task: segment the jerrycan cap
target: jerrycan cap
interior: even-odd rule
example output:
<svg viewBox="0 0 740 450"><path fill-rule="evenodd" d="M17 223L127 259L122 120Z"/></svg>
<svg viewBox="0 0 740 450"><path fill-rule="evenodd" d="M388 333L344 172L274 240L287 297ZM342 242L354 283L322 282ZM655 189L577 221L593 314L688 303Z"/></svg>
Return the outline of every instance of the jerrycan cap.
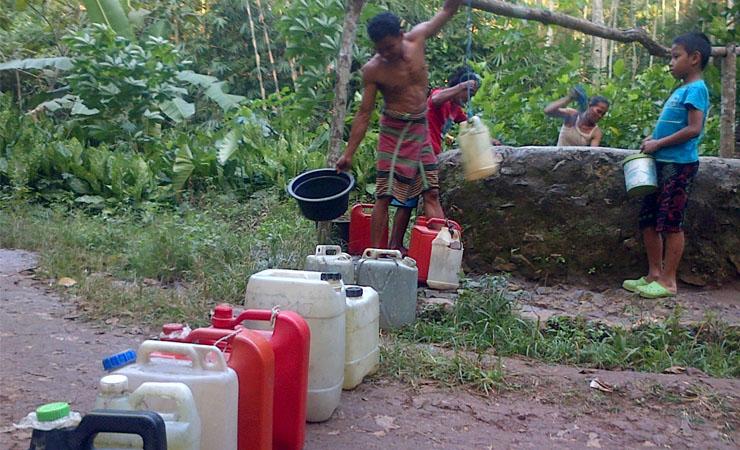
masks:
<svg viewBox="0 0 740 450"><path fill-rule="evenodd" d="M417 263L416 260L410 257L407 256L403 258L403 263L407 265L409 267L413 268L417 267Z"/></svg>
<svg viewBox="0 0 740 450"><path fill-rule="evenodd" d="M118 374L113 374L102 377L99 383L100 391L107 394L122 394L128 390L128 377L124 375Z"/></svg>
<svg viewBox="0 0 740 450"><path fill-rule="evenodd" d="M37 420L43 422L51 422L65 417L70 414L70 407L68 403L64 402L55 402L42 405L36 409Z"/></svg>
<svg viewBox="0 0 740 450"><path fill-rule="evenodd" d="M103 368L107 371L111 371L124 366L131 363L135 362L136 358L136 353L132 348L127 350L107 357L102 360Z"/></svg>
<svg viewBox="0 0 740 450"><path fill-rule="evenodd" d="M320 278L323 281L341 281L342 277L341 273L337 272L322 272Z"/></svg>
<svg viewBox="0 0 740 450"><path fill-rule="evenodd" d="M362 297L363 293L363 288L359 286L348 286L345 291L346 297L353 298L355 298Z"/></svg>
<svg viewBox="0 0 740 450"><path fill-rule="evenodd" d="M233 308L228 304L220 304L215 307L211 321L212 327L219 328L228 329L233 327Z"/></svg>

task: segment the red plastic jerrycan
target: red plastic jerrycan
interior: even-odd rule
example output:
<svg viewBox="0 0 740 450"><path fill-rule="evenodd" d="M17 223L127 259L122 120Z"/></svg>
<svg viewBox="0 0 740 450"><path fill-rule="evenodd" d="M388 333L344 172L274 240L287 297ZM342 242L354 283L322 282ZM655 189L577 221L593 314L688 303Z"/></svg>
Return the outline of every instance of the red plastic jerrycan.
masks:
<svg viewBox="0 0 740 450"><path fill-rule="evenodd" d="M349 234L348 253L351 255L361 255L365 249L373 247L371 240L371 215L373 204L360 203L353 206L351 211L350 218ZM386 223L383 233L383 237L380 248L388 248L388 228Z"/></svg>
<svg viewBox="0 0 740 450"><path fill-rule="evenodd" d="M238 390L237 445L239 450L269 450L273 448L273 415L275 360L271 344L262 333L247 329L229 330L209 327L196 329L184 336L176 337L162 337L162 340L168 340L198 344L216 345L225 352L228 366L236 372L238 380ZM176 324L166 324L162 331L172 331Z"/></svg>
<svg viewBox="0 0 740 450"><path fill-rule="evenodd" d="M300 449L304 446L306 413L306 404L308 385L308 368L310 337L310 330L304 318L292 311L281 311L274 314L268 310L246 310L237 316L233 317L233 307L223 303L215 308L211 327L194 330L190 335L196 333L197 340L202 343L215 344L218 339L240 330L261 334L267 339L275 354L275 375L273 435L273 448L281 450ZM241 326L245 320L274 322L273 330L250 330ZM226 339L217 345L228 354L232 351ZM239 440L239 450L248 448Z"/></svg>
<svg viewBox="0 0 740 450"><path fill-rule="evenodd" d="M418 270L418 279L419 283L426 283L429 269L432 247L432 242L439 232L439 229L428 228L432 225L449 226L461 230L460 225L456 222L448 219L436 218L427 219L425 216L418 216L415 224L412 229L408 253L408 256L412 258L416 261Z"/></svg>

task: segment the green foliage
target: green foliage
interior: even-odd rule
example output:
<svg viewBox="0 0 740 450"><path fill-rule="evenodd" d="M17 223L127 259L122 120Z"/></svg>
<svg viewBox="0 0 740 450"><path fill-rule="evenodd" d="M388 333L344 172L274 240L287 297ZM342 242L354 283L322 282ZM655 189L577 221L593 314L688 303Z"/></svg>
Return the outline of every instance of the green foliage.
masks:
<svg viewBox="0 0 740 450"><path fill-rule="evenodd" d="M674 315L666 322L644 325L629 330L586 321L580 318L554 317L543 324L520 318L514 308L515 297L506 291L506 279L489 276L465 289L456 303L451 313L424 317L413 326L401 332L400 337L414 342L439 344L481 353L492 347L499 356L519 354L551 362L583 365L607 369L630 369L659 372L673 365L696 367L714 376L733 377L740 375L740 334L730 326L710 319L696 328L687 328L679 324L680 310L674 311Z"/></svg>
<svg viewBox="0 0 740 450"><path fill-rule="evenodd" d="M313 251L311 239L300 239L314 234L314 225L306 220L295 220L298 213L295 203L282 200L273 191L257 195L244 202L233 196L213 193L194 197L177 209L149 203L135 209L124 207L102 214L94 214L57 204L50 208L29 204L23 196L15 195L0 202L0 248L23 248L40 252L40 272L51 278L66 276L79 280L75 292L88 314L95 318L119 317L129 323L158 325L175 320L200 323L207 319L206 312L218 303L242 304L247 280L252 273L269 268L301 268L307 255Z"/></svg>

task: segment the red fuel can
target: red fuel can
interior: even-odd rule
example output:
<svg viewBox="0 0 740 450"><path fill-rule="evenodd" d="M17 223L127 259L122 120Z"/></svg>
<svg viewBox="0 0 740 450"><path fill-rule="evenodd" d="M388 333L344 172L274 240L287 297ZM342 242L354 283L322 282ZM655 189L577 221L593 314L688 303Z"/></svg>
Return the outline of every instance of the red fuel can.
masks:
<svg viewBox="0 0 740 450"><path fill-rule="evenodd" d="M310 337L310 330L304 319L295 312L289 311L274 312L267 310L245 310L235 317L231 305L223 304L215 308L211 327L196 329L184 338L186 342L216 345L225 351L230 366L240 375L239 369L231 364L237 349L235 339L243 334L250 335L256 334L266 340L274 355L274 381L275 385L270 403L274 407L271 418L272 448L279 450L298 450L303 448L305 437L306 403L308 384L308 364ZM242 389L240 376L239 429L239 450L257 448L253 438L245 434L246 440L242 441L242 407L250 408L250 404L241 402ZM272 330L254 330L246 328L241 324L246 320L253 321L275 322ZM245 417L245 423L252 423L251 419ZM236 335L231 338L226 338L231 335Z"/></svg>
<svg viewBox="0 0 740 450"><path fill-rule="evenodd" d="M353 206L351 211L350 218L349 234L348 253L351 255L361 255L365 249L373 247L371 241L371 216L373 204L360 203ZM388 228L386 223L383 233L383 237L380 248L388 248Z"/></svg>
<svg viewBox="0 0 740 450"><path fill-rule="evenodd" d="M439 229L428 228L432 225L451 226L461 231L460 225L456 222L448 219L434 218L428 219L423 216L418 216L416 222L412 229L408 253L409 257L413 258L416 262L418 270L418 279L419 283L426 283L430 264L432 246L432 242L439 232Z"/></svg>

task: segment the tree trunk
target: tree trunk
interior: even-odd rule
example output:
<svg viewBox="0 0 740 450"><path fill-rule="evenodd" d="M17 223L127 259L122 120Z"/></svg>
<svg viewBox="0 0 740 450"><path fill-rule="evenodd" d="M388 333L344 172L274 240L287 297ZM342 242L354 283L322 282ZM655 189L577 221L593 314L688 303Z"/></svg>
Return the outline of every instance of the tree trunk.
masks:
<svg viewBox="0 0 740 450"><path fill-rule="evenodd" d="M337 74L332 112L332 118L330 132L329 147L327 155L327 166L333 166L340 157L344 131L344 122L346 114L348 91L347 87L349 82L352 58L352 51L356 35L358 18L366 0L348 0L343 26L342 39L337 64ZM331 222L322 222L318 224L317 239L319 244L330 243Z"/></svg>
<svg viewBox="0 0 740 450"><path fill-rule="evenodd" d="M611 28L616 29L618 22L618 12L620 4L620 0L612 0L611 21ZM610 40L608 42L609 51L608 60L608 77L611 78L612 76L615 45L614 41Z"/></svg>
<svg viewBox="0 0 740 450"><path fill-rule="evenodd" d="M606 53L605 48L606 41L602 38L594 36L592 39L591 64L594 70L593 84L597 86L600 84L601 74L606 65L605 62ZM598 26L604 26L603 0L591 0L592 10L592 22Z"/></svg>
<svg viewBox="0 0 740 450"><path fill-rule="evenodd" d="M737 111L736 110L737 81L735 44L727 44L727 55L722 58L722 66L721 71L722 81L721 104L720 129L720 148L719 153L721 157L730 158L734 157L735 149L735 128L737 125L735 120Z"/></svg>
<svg viewBox="0 0 740 450"><path fill-rule="evenodd" d="M549 26L547 27L547 31L546 46L548 47L552 46L554 41L554 31L553 27ZM548 10L552 11L555 9L554 0L548 0Z"/></svg>
<svg viewBox="0 0 740 450"><path fill-rule="evenodd" d="M327 156L327 163L332 166L339 158L343 141L344 123L346 112L349 82L352 58L352 52L356 34L358 18L366 0L348 0L347 9L344 20L341 44L337 62L337 75L334 93L329 149Z"/></svg>
<svg viewBox="0 0 740 450"><path fill-rule="evenodd" d="M261 98L264 100L266 99L266 95L263 81L262 76L262 71L259 52L255 36L255 29L252 15L251 10L250 1L245 1L244 5L247 11L249 24L250 26L252 44L254 49L258 80L260 89Z"/></svg>
<svg viewBox="0 0 740 450"><path fill-rule="evenodd" d="M271 44L268 33L266 27L263 11L262 5L260 0L256 0L256 4L258 9L258 13L259 21L261 25L263 30L263 34L265 42L267 48L269 61L271 66L275 92L279 97L279 86L275 62L271 49Z"/></svg>

